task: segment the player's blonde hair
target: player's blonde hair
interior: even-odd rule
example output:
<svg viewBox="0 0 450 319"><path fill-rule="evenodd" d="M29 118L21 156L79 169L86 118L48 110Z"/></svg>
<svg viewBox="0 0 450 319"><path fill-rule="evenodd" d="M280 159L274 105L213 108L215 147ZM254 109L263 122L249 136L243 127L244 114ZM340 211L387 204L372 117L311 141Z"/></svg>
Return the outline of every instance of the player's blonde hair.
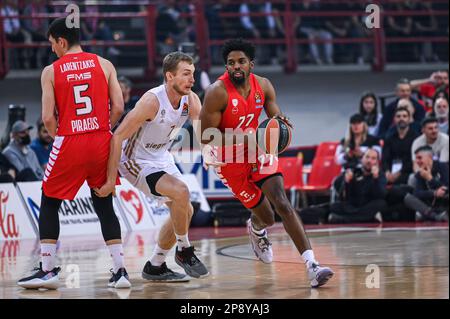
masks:
<svg viewBox="0 0 450 319"><path fill-rule="evenodd" d="M166 55L163 60L163 72L165 82L166 80L166 73L169 72L174 73L177 71L178 65L181 61L188 62L186 63L192 64L194 63L193 58L189 55L185 53L178 51L174 52L172 52Z"/></svg>

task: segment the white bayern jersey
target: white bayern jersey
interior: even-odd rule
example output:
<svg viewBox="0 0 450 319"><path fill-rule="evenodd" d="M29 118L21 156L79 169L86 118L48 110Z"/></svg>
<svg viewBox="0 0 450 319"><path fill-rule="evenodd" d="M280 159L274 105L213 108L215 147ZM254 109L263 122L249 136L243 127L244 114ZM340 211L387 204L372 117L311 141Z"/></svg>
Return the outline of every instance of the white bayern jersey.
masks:
<svg viewBox="0 0 450 319"><path fill-rule="evenodd" d="M183 96L180 101L178 108L174 109L169 100L164 84L150 90L151 93L155 94L159 102L159 109L156 117L152 120L145 123L128 139L123 142L122 149L122 162L131 160L140 163L145 163L157 167L165 167L174 163L173 157L168 150L172 144L177 135L179 130L184 124L188 118L189 114L188 95Z"/></svg>

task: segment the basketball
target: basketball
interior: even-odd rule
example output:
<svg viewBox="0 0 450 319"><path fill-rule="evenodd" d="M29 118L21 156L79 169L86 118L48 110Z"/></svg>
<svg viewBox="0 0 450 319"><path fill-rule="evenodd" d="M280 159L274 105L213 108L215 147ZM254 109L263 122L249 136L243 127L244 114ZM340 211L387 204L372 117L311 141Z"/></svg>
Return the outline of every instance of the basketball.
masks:
<svg viewBox="0 0 450 319"><path fill-rule="evenodd" d="M282 120L277 118L269 118L271 119L266 119L259 124L257 132L257 143L258 147L266 153L274 155L279 154L286 150L289 145L290 145L292 134L291 128Z"/></svg>

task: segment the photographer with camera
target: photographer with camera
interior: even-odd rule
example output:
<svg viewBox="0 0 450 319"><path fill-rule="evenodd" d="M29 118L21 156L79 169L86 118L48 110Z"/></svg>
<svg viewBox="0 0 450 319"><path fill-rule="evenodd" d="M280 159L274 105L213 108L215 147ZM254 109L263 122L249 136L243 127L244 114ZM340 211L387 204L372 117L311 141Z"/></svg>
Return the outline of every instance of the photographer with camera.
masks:
<svg viewBox="0 0 450 319"><path fill-rule="evenodd" d="M369 148L363 155L361 165L353 168L347 168L345 172L343 201L332 204L328 221L331 223L348 223L371 222L375 221L382 222L382 212L387 208L387 204L385 200L386 190L386 179L385 175L379 168L380 153L374 148Z"/></svg>
<svg viewBox="0 0 450 319"><path fill-rule="evenodd" d="M416 221L428 220L435 221L448 221L449 193L448 194L449 178L449 167L448 163L444 163L437 161L433 161L433 149L429 146L421 146L415 152L415 164L419 170L409 179L409 185L414 189L413 194L407 194L404 200L406 206L416 211Z"/></svg>

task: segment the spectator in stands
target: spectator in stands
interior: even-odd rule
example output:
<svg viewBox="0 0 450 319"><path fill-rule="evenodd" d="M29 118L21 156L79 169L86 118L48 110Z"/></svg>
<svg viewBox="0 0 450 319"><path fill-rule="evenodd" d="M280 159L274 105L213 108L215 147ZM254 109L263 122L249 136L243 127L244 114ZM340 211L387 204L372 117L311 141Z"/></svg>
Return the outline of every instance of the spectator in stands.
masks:
<svg viewBox="0 0 450 319"><path fill-rule="evenodd" d="M444 89L443 88L438 88L433 96L433 101L432 105L435 105L436 100L439 98L444 98L448 101L449 100L449 96L448 92Z"/></svg>
<svg viewBox="0 0 450 319"><path fill-rule="evenodd" d="M389 138L384 140L382 160L382 165L383 169L386 173L387 184L407 184L409 176L413 170L413 165L411 157L411 150L413 142L420 135L410 128L410 114L407 108L403 107L398 107L394 115L395 131Z"/></svg>
<svg viewBox="0 0 450 319"><path fill-rule="evenodd" d="M408 111L410 115L408 122L409 124L409 128L413 131L418 135L420 135L421 129L421 123L415 120L414 117L415 113L415 109L412 103L409 99L400 99L399 101L398 99L397 109L400 108L406 108ZM384 136L384 140L392 136L396 131L395 119L394 117L394 122L393 124L388 130Z"/></svg>
<svg viewBox="0 0 450 319"><path fill-rule="evenodd" d="M31 35L33 42L47 42L48 40L46 33L48 29L49 23L48 19L42 19L34 18L32 19L24 19L23 21L24 27ZM31 16L37 16L43 14L48 14L49 12L46 5L45 0L28 0L26 5L24 9L24 15ZM34 59L34 67L40 69L49 62L49 51L47 47L41 47L37 48L31 49L32 55Z"/></svg>
<svg viewBox="0 0 450 319"><path fill-rule="evenodd" d="M418 170L408 183L414 188L413 194L406 195L405 200L405 204L412 209L416 211L416 221L426 220L439 221L448 221L448 217L449 197L448 193L449 179L449 168L448 163L442 163L437 161L433 161L433 151L431 147L427 146L422 146L415 150L415 164L418 168Z"/></svg>
<svg viewBox="0 0 450 319"><path fill-rule="evenodd" d="M329 223L347 223L370 222L377 221L382 223L382 214L387 206L385 199L386 191L386 179L384 174L380 169L378 164L380 159L379 153L374 149L368 149L364 154L361 168L350 168L346 169L344 178L345 182L345 186L344 201L332 204L330 208Z"/></svg>
<svg viewBox="0 0 450 319"><path fill-rule="evenodd" d="M325 29L331 33L334 38L347 38L351 37L351 32L352 22L350 16L336 16L332 17L323 17L324 21L324 25ZM354 63L355 61L353 45L351 44L346 44L338 43L334 45L334 50L335 60L339 59L339 61L349 63ZM328 11L338 13L349 11L349 6L345 3L323 3L321 7L323 11Z"/></svg>
<svg viewBox="0 0 450 319"><path fill-rule="evenodd" d="M36 138L32 142L30 146L37 156L38 160L44 171L46 169L52 147L53 139L48 132L42 120L37 121L37 127L38 133Z"/></svg>
<svg viewBox="0 0 450 319"><path fill-rule="evenodd" d="M255 39L274 39L282 37L284 33L283 29L279 29L280 26L273 14L272 4L268 1L263 3L253 3L255 4L242 3L240 7L241 19L241 23L246 31L246 34L250 34ZM277 58L280 53L281 46L275 44L271 44L267 46L257 46L257 58L259 57L261 64L278 64ZM249 13L255 13L264 14L264 16L250 16Z"/></svg>
<svg viewBox="0 0 450 319"><path fill-rule="evenodd" d="M335 157L336 163L346 168L354 168L360 165L360 161L365 152L370 148L374 148L381 155L381 147L377 138L369 134L367 124L361 114L358 113L351 116L350 123L346 137L342 139L340 144L337 148Z"/></svg>
<svg viewBox="0 0 450 319"><path fill-rule="evenodd" d="M105 20L98 17L87 17L82 19L80 24L81 30L81 36L83 40L113 41L114 41L113 33L108 25ZM121 52L118 49L111 45L104 47L96 47L89 50L94 53L98 53L98 54L106 57L114 62ZM85 12L88 14L98 14L100 11L99 6L94 4L90 4L85 6Z"/></svg>
<svg viewBox="0 0 450 319"><path fill-rule="evenodd" d="M184 18L180 17L181 13L181 9L177 5L175 0L168 0L158 9L158 13L156 21L156 32L159 50L159 54L164 55L177 49L180 43L189 41L188 36L191 30L187 25Z"/></svg>
<svg viewBox="0 0 450 319"><path fill-rule="evenodd" d="M449 1L432 1L432 9L436 12L445 13L437 15L436 16L438 27L437 36L442 37L449 38L449 18L448 14L449 10ZM449 54L449 46L441 43L436 43L435 50L441 60L448 62Z"/></svg>
<svg viewBox="0 0 450 319"><path fill-rule="evenodd" d="M6 157L1 153L0 154L0 183L10 183L14 182L16 172L13 165L9 162L8 158Z"/></svg>
<svg viewBox="0 0 450 319"><path fill-rule="evenodd" d="M437 118L439 125L439 131L448 135L449 133L449 100L443 97L440 97L435 101L432 115Z"/></svg>
<svg viewBox="0 0 450 319"><path fill-rule="evenodd" d="M204 95L206 89L211 83L210 77L206 71L202 70L201 66L198 61L200 61L195 44L195 43L186 42L181 44L178 50L191 56L193 59L195 67L194 76L194 85L191 90L196 93L199 97L201 101L203 101ZM180 133L175 140L172 146L172 149L176 149L182 145L186 146L189 140L189 146L193 148L194 142L194 134L192 122L191 120L187 120L183 126L183 130L180 131Z"/></svg>
<svg viewBox="0 0 450 319"><path fill-rule="evenodd" d="M399 99L409 99L412 103L415 109L414 114L414 120L420 123L424 118L426 113L424 108L418 101L411 97L411 86L409 80L405 79L402 79L397 82L396 88L396 92L397 99L390 103L384 110L382 119L380 124L379 133L380 138L384 138L386 134L393 121L395 111L398 105Z"/></svg>
<svg viewBox="0 0 450 319"><path fill-rule="evenodd" d="M377 98L375 94L371 92L365 92L361 97L360 101L359 112L363 117L368 126L368 133L373 136L378 136L379 127L382 116L378 111L378 105Z"/></svg>
<svg viewBox="0 0 450 319"><path fill-rule="evenodd" d="M247 38L253 36L250 34L246 34L246 30L243 26L240 17L237 15L236 16L222 17L221 19L221 23L223 34L224 39L234 38L238 37ZM240 10L240 4L236 2L232 2L231 0L219 0L221 5L219 14L234 14L238 14ZM221 56L220 58L221 63L223 63Z"/></svg>
<svg viewBox="0 0 450 319"><path fill-rule="evenodd" d="M205 3L205 16L207 20L208 24L209 32L209 40L221 40L225 39L224 35L225 31L222 23L222 19L219 14L220 14L222 8L222 4L223 0L216 3ZM211 59L211 63L215 65L223 63L221 55L220 46L218 45L210 45Z"/></svg>
<svg viewBox="0 0 450 319"><path fill-rule="evenodd" d="M323 64L323 60L320 56L319 49L319 44L316 43L317 40L322 41L329 41L333 39L333 36L331 32L327 31L322 19L321 19L316 16L300 16L296 15L293 28L298 31L306 35L309 40L309 48L310 54L314 62L319 65ZM317 1L305 0L300 3L292 5L294 11L310 13L317 12L321 10L320 4ZM323 45L324 49L325 62L329 64L334 64L333 55L333 43L329 42L325 42Z"/></svg>
<svg viewBox="0 0 450 319"><path fill-rule="evenodd" d="M413 34L418 37L433 37L438 36L438 22L432 10L432 2L424 2L414 1L415 5L414 10L420 11L424 13L423 15L415 15L413 18ZM433 42L422 42L418 44L419 54L419 58L421 62L439 62L439 57L435 53L433 49Z"/></svg>
<svg viewBox="0 0 450 319"><path fill-rule="evenodd" d="M178 50L191 56L193 59L195 67L194 76L194 81L195 79L194 85L192 89L199 97L202 102L204 95L206 89L211 83L210 77L208 73L201 68L200 61L195 43L190 42L180 43Z"/></svg>
<svg viewBox="0 0 450 319"><path fill-rule="evenodd" d="M32 44L32 37L30 33L22 27L18 17L12 17L19 15L18 2L17 0L6 0L1 6L0 15L4 16L3 23L3 28L6 35L6 40L15 43L19 43ZM22 67L28 69L30 68L30 56L31 54L29 49L13 49L10 55L11 60L10 63L12 68L20 68Z"/></svg>
<svg viewBox="0 0 450 319"><path fill-rule="evenodd" d="M423 121L422 126L422 133L424 133L414 140L411 151L412 151L412 159L415 160L416 150L423 146L429 146L432 148L435 158L433 159L445 163L449 163L449 137L447 134L439 132L438 124L438 120L434 117L428 117ZM414 167L414 172L417 172L418 167Z"/></svg>
<svg viewBox="0 0 450 319"><path fill-rule="evenodd" d="M114 132L123 120L128 113L129 112L134 108L139 99L139 96L131 95L132 86L133 86L132 82L127 77L123 76L119 76L118 79L119 84L122 92L124 103L124 112L120 119L119 119L117 123L112 130Z"/></svg>
<svg viewBox="0 0 450 319"><path fill-rule="evenodd" d="M412 90L418 91L418 92L428 108L432 109L433 104L432 101L435 95L438 90L444 90L448 96L449 89L448 70L441 70L432 73L429 78L412 80L410 83Z"/></svg>
<svg viewBox="0 0 450 319"><path fill-rule="evenodd" d="M124 109L125 113L126 113L133 109L135 105L139 99L139 97L135 95L131 95L131 91L133 86L133 83L128 78L124 76L120 76L118 79L119 84L121 88L124 102Z"/></svg>
<svg viewBox="0 0 450 319"><path fill-rule="evenodd" d="M22 121L18 121L13 124L11 131L11 141L7 147L3 150L3 154L15 168L17 172L16 181L38 181L43 179L44 173L36 155L29 145L31 142L29 132L33 127Z"/></svg>
<svg viewBox="0 0 450 319"><path fill-rule="evenodd" d="M351 23L350 30L350 36L353 38L373 38L374 34L374 29L368 29L365 23L369 16L352 15L350 18ZM356 62L361 65L367 62L372 62L374 54L373 53L373 45L370 43L357 43L353 44L346 44L349 46L353 46L353 57L356 58ZM366 6L364 3L356 2L349 2L345 5L347 5L349 11L354 12L364 12Z"/></svg>
<svg viewBox="0 0 450 319"><path fill-rule="evenodd" d="M391 11L396 11L400 13L406 13L406 14L394 15L386 15L385 32L387 37L413 37L413 29L414 25L412 16L407 14L409 10L410 11L415 9L410 0L402 2L389 3L384 6L384 9ZM386 47L388 60L390 62L412 62L418 60L416 49L417 45L414 43L392 43Z"/></svg>

